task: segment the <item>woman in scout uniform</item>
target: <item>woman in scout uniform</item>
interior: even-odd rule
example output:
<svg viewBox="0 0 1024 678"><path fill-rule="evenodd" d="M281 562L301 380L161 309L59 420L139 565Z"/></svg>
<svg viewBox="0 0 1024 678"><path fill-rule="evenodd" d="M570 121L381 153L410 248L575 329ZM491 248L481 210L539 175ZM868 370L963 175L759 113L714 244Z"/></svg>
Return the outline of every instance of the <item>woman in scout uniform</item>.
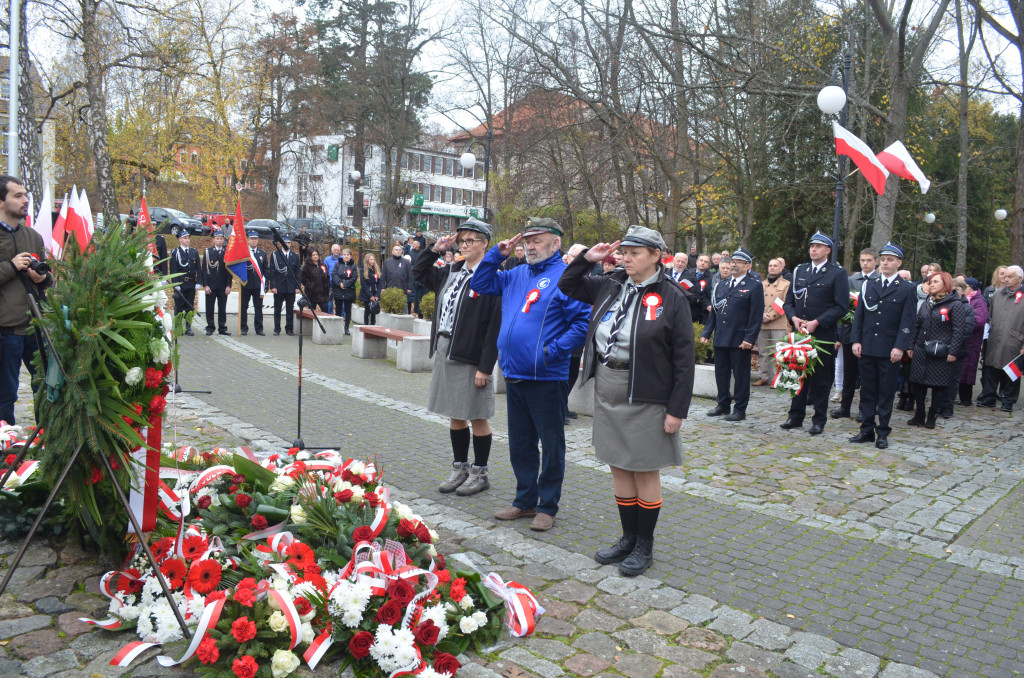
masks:
<svg viewBox="0 0 1024 678"><path fill-rule="evenodd" d="M682 440L677 433L691 403L694 375L694 342L689 302L683 289L668 277L659 259L666 246L659 232L634 225L620 242L598 244L578 256L563 274L558 286L567 296L593 305L583 360L583 383L595 376L595 397L593 441L597 458L611 466L615 496L624 533L616 544L595 554L595 559L603 564L616 563L624 576L640 575L653 563L653 535L662 502L660 468L682 464ZM594 265L622 246L625 267L603 276L586 276Z"/></svg>

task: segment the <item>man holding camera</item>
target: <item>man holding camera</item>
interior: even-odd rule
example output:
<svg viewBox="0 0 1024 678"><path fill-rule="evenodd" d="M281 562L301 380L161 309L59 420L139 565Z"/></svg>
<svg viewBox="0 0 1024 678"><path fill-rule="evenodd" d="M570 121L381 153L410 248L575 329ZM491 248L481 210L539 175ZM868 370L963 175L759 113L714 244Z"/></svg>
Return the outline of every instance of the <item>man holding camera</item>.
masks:
<svg viewBox="0 0 1024 678"><path fill-rule="evenodd" d="M3 174L0 178L0 421L15 425L14 408L18 392L20 368L23 362L30 374L34 373L31 361L38 348L36 337L29 327L30 320L28 294L29 286L41 290L53 282L45 263L46 253L42 237L22 223L28 212L29 199L26 189L19 179Z"/></svg>

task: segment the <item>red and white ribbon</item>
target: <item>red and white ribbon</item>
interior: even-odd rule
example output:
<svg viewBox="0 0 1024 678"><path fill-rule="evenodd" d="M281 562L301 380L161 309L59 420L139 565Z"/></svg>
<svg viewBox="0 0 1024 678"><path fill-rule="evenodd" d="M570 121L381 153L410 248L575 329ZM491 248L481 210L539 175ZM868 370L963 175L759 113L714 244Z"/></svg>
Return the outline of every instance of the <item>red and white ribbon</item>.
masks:
<svg viewBox="0 0 1024 678"><path fill-rule="evenodd" d="M524 305L522 309L522 313L529 313L531 305L537 301L538 301L540 297L540 292L538 288L533 288L528 294Z"/></svg>
<svg viewBox="0 0 1024 678"><path fill-rule="evenodd" d="M235 471L231 466L223 465L218 465L210 468L205 471L198 476L189 489L189 492L194 493L205 487L222 476L227 475L234 475Z"/></svg>
<svg viewBox="0 0 1024 678"><path fill-rule="evenodd" d="M499 575L492 572L484 577L483 583L486 587L504 600L508 614L506 621L512 635L516 637L524 637L534 633L536 621L545 611L532 593L524 586L513 581L505 583Z"/></svg>
<svg viewBox="0 0 1024 678"><path fill-rule="evenodd" d="M295 608L292 600L290 596L275 589L270 589L269 594L272 599L276 601L288 623L291 636L289 650L293 649L299 642L301 638L300 629L300 616Z"/></svg>
<svg viewBox="0 0 1024 678"><path fill-rule="evenodd" d="M178 666L188 660L196 651L203 639L208 629L215 627L219 619L222 610L227 599L221 598L205 606L198 625L194 631L191 642L182 657L176 660L168 656L157 656L157 662L164 667Z"/></svg>
<svg viewBox="0 0 1024 678"><path fill-rule="evenodd" d="M148 642L136 641L127 645L118 652L111 661L110 665L121 667L126 667L144 651L160 644Z"/></svg>
<svg viewBox="0 0 1024 678"><path fill-rule="evenodd" d="M663 301L661 296L656 293L652 292L645 295L642 302L646 309L646 319L652 321L656 319L657 315L657 309L661 306Z"/></svg>
<svg viewBox="0 0 1024 678"><path fill-rule="evenodd" d="M310 669L315 669L317 665L332 645L334 641L330 631L324 631L312 642L303 655L303 657Z"/></svg>
<svg viewBox="0 0 1024 678"><path fill-rule="evenodd" d="M1019 304L1024 296L1024 291L1023 291L1018 290L1015 294L1015 304Z"/></svg>

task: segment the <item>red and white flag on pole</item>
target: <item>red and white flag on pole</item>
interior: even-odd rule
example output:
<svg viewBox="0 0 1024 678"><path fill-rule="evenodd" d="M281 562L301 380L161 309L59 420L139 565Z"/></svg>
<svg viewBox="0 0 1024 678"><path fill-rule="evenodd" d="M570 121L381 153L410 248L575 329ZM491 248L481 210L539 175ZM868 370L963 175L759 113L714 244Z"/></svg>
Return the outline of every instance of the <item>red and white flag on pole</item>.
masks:
<svg viewBox="0 0 1024 678"><path fill-rule="evenodd" d="M64 224L65 231L73 235L77 241L82 252L84 252L87 242L86 224L82 212L82 207L80 204L80 196L77 191L77 187L73 187L70 197L65 225Z"/></svg>
<svg viewBox="0 0 1024 678"><path fill-rule="evenodd" d="M44 183L44 188L38 214L32 218L31 228L40 234L43 240L44 246L48 252L52 252L52 197L50 187L48 183ZM32 211L30 208L30 216Z"/></svg>
<svg viewBox="0 0 1024 678"><path fill-rule="evenodd" d="M837 123L833 121L836 149L837 154L849 156L878 194L884 194L886 181L890 171L881 163L867 144L857 136Z"/></svg>
<svg viewBox="0 0 1024 678"><path fill-rule="evenodd" d="M773 302L771 306L771 309L777 312L781 316L785 316L784 305L782 299L777 297Z"/></svg>
<svg viewBox="0 0 1024 678"><path fill-rule="evenodd" d="M88 241L90 241L95 230L94 219L85 189L83 187L80 198L79 204L83 206L83 211L82 215L85 222Z"/></svg>
<svg viewBox="0 0 1024 678"><path fill-rule="evenodd" d="M1024 373L1024 354L1017 356L1006 365L1003 369L1006 374L1010 377L1011 381L1017 381Z"/></svg>
<svg viewBox="0 0 1024 678"><path fill-rule="evenodd" d="M877 155L877 159L891 172L905 179L918 182L922 194L926 194L930 186L930 181L920 169L905 147L900 141L896 141Z"/></svg>
<svg viewBox="0 0 1024 678"><path fill-rule="evenodd" d="M137 228L140 230L145 228L149 236L147 247L152 254L156 257L157 253L155 242L153 238L153 225L149 214L145 194L141 199L139 211L137 217Z"/></svg>
<svg viewBox="0 0 1024 678"><path fill-rule="evenodd" d="M62 255L66 232L66 224L69 207L69 195L65 194L58 217L53 226L51 246L49 250L53 257L60 259Z"/></svg>
<svg viewBox="0 0 1024 678"><path fill-rule="evenodd" d="M33 225L34 219L34 196L30 191L28 194L29 200L28 210L26 216L26 226L31 229Z"/></svg>

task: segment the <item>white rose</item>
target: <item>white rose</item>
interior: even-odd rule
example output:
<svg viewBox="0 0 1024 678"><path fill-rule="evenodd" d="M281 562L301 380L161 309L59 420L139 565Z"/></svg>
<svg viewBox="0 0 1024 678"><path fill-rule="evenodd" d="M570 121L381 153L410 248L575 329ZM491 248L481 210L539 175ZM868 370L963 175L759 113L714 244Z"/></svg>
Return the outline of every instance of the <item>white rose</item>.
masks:
<svg viewBox="0 0 1024 678"><path fill-rule="evenodd" d="M304 643L308 644L313 642L316 636L310 621L304 621L300 626L300 643Z"/></svg>
<svg viewBox="0 0 1024 678"><path fill-rule="evenodd" d="M284 650L276 650L273 656L271 665L273 678L282 678L288 675L297 669L300 663L298 657L290 651Z"/></svg>
<svg viewBox="0 0 1024 678"><path fill-rule="evenodd" d="M410 508L404 504L400 502L393 502L392 507L397 513L399 519L411 519L413 514Z"/></svg>
<svg viewBox="0 0 1024 678"><path fill-rule="evenodd" d="M436 542L439 541L439 535L436 531L432 529L428 529L428 531L431 537L432 542Z"/></svg>
<svg viewBox="0 0 1024 678"><path fill-rule="evenodd" d="M295 480L289 476L285 475L279 475L273 482L269 488L270 492L274 493L283 491L289 488L295 484Z"/></svg>
<svg viewBox="0 0 1024 678"><path fill-rule="evenodd" d="M276 611L268 618L268 623L272 630L278 633L284 632L288 630L288 624L287 620L281 611Z"/></svg>
<svg viewBox="0 0 1024 678"><path fill-rule="evenodd" d="M126 374L125 381L129 386L134 386L140 383L144 377L144 373L141 367L132 367Z"/></svg>
<svg viewBox="0 0 1024 678"><path fill-rule="evenodd" d="M459 625L461 630L464 634L468 634L472 633L477 630L479 626L474 619L470 616L464 616L460 621Z"/></svg>
<svg viewBox="0 0 1024 678"><path fill-rule="evenodd" d="M365 492L363 488L359 486L355 486L351 488L353 493L352 501L356 503L361 502L365 494Z"/></svg>
<svg viewBox="0 0 1024 678"><path fill-rule="evenodd" d="M295 455L295 459L304 461L308 460L312 457L308 452L300 451Z"/></svg>
<svg viewBox="0 0 1024 678"><path fill-rule="evenodd" d="M363 462L355 461L347 468L354 475L360 475L364 472L365 468L365 464Z"/></svg>
<svg viewBox="0 0 1024 678"><path fill-rule="evenodd" d="M340 477L334 479L332 487L333 491L336 493L340 492L346 489L352 489L352 485L350 482L342 480L341 481Z"/></svg>
<svg viewBox="0 0 1024 678"><path fill-rule="evenodd" d="M428 544L427 550L428 554L432 557L436 557L437 556L437 552L433 544L429 545Z"/></svg>
<svg viewBox="0 0 1024 678"><path fill-rule="evenodd" d="M291 507L290 514L291 519L294 524L302 524L306 522L307 518L304 510L301 505L295 505Z"/></svg>

